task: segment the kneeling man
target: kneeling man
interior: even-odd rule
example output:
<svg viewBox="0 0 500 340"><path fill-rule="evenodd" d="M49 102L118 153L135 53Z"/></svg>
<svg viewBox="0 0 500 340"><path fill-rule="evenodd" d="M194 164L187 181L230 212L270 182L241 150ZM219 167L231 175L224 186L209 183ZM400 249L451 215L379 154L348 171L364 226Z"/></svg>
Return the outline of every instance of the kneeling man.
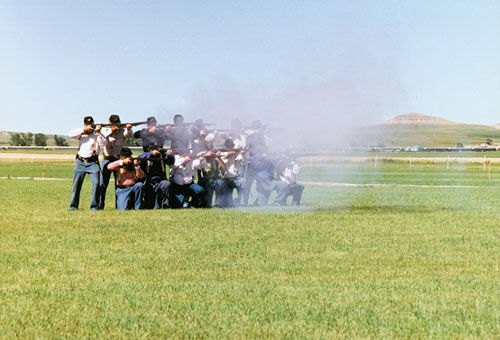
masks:
<svg viewBox="0 0 500 340"><path fill-rule="evenodd" d="M292 205L300 205L302 194L304 187L302 184L297 183L296 179L301 170L298 164L294 160L287 157L283 157L280 162L278 173L280 181L277 185L277 196L274 205L287 205L287 198L292 195Z"/></svg>
<svg viewBox="0 0 500 340"><path fill-rule="evenodd" d="M143 183L138 180L145 178L144 177L144 171L140 168L138 159L132 160L132 151L127 147L123 147L120 153L120 159L108 164L108 169L112 171L117 171L116 186L116 205L118 210L126 210L131 209L133 203L133 208L137 210L142 208L142 203Z"/></svg>
<svg viewBox="0 0 500 340"><path fill-rule="evenodd" d="M243 205L243 195L246 189L246 179L241 174L244 167L244 151L235 150L235 146L234 141L230 138L226 138L224 145L225 151L218 151L217 155L222 173L222 179L218 179L215 183L216 198L215 205L218 207L225 208ZM233 192L235 188L238 194L237 199L233 199Z"/></svg>
<svg viewBox="0 0 500 340"><path fill-rule="evenodd" d="M180 148L175 156L175 162L171 168L171 189L173 194L169 203L172 208L182 208L186 205L193 208L197 208L204 207L204 191L203 187L195 183L194 184L195 171L206 166L206 160L202 156L191 160L189 150ZM189 202L187 200L191 198Z"/></svg>

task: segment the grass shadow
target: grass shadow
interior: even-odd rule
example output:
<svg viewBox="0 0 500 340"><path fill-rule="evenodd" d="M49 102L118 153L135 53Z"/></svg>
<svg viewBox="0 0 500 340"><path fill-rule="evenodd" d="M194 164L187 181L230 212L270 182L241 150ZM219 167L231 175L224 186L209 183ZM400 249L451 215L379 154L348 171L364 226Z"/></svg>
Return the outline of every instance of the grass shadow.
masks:
<svg viewBox="0 0 500 340"><path fill-rule="evenodd" d="M452 207L440 207L418 206L385 205L366 205L358 206L343 205L345 206L315 207L311 207L311 210L315 212L350 212L369 213L373 212L378 213L404 213L409 214L422 213L449 212L466 211L467 209Z"/></svg>

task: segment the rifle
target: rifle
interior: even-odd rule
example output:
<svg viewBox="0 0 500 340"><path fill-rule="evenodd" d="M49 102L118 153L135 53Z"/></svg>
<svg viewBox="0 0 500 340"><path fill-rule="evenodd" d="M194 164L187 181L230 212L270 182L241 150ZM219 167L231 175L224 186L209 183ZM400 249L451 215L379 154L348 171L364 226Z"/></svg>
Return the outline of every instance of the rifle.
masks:
<svg viewBox="0 0 500 340"><path fill-rule="evenodd" d="M146 165L146 172L149 173L149 161L160 161L161 168L164 173L165 171L165 162L170 158L160 157L149 157L145 158L133 157L132 160L136 160L136 158L139 162L140 163L147 162Z"/></svg>
<svg viewBox="0 0 500 340"><path fill-rule="evenodd" d="M219 152L233 152L237 154L238 153L244 152L248 152L248 149L240 148L235 149L219 148L219 149L204 151L199 152L197 155L197 157L206 157L203 155L210 151L214 152L214 155L212 156L206 156L209 157L220 157L216 154Z"/></svg>
<svg viewBox="0 0 500 340"><path fill-rule="evenodd" d="M198 128L195 123L189 122L184 122L180 124L169 123L165 124L158 124L157 126L158 128L175 127L179 127L190 128L191 126L195 128ZM204 123L204 126L210 126L215 125L214 123Z"/></svg>
<svg viewBox="0 0 500 340"><path fill-rule="evenodd" d="M214 152L232 152L237 153L246 152L250 151L246 148L217 148L219 149L215 149Z"/></svg>
<svg viewBox="0 0 500 340"><path fill-rule="evenodd" d="M244 130L242 129L222 128L224 129L213 128L212 131L216 131L223 134L229 134L233 133L240 134L244 134Z"/></svg>
<svg viewBox="0 0 500 340"><path fill-rule="evenodd" d="M135 157L131 157L132 160L136 160L136 158L139 162L146 161L161 161L159 160L165 161L170 158L158 157L151 157L143 158Z"/></svg>
<svg viewBox="0 0 500 340"><path fill-rule="evenodd" d="M93 126L95 129L95 126L99 125L102 127L107 127L116 126L119 128L124 128L128 125L136 126L146 124L148 123L145 121L141 122L123 123L114 124L112 123L94 124Z"/></svg>

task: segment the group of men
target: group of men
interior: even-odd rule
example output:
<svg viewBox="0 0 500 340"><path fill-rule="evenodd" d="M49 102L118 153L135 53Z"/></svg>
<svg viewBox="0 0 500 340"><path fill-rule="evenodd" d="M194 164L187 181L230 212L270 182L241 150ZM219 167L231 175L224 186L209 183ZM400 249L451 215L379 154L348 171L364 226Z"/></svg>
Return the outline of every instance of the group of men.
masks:
<svg viewBox="0 0 500 340"><path fill-rule="evenodd" d="M234 119L229 130L208 130L202 119L192 123L185 123L182 115L176 114L172 124L158 125L155 117L147 117L146 128L133 132L133 124L122 124L118 115L110 115L108 124L96 124L91 116L84 117L83 127L70 132L69 137L80 140L74 171L72 195L69 210L78 210L81 189L85 175L90 174L92 186L91 210L102 210L105 206L106 194L112 173L115 181L115 203L118 210L177 208L207 208L216 207L225 208L248 205L252 184L256 182L257 197L252 204L259 206L267 206L271 192L276 191L275 205L287 205L288 196L292 196L291 205L299 205L304 187L296 182L296 177L300 172L300 168L294 160L284 155L269 155L270 139L260 121L255 121L250 128L243 128L239 120ZM133 158L131 149L125 146L125 140L132 137L142 140L143 153ZM103 160L99 163L99 152L103 149Z"/></svg>

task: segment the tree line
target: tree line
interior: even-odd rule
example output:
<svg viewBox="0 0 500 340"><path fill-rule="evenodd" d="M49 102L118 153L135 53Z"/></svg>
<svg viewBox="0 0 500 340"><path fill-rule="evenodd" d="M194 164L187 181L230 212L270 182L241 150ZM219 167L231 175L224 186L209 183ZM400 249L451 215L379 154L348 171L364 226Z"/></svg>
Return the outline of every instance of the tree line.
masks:
<svg viewBox="0 0 500 340"><path fill-rule="evenodd" d="M11 135L10 144L14 146L30 146L34 144L36 146L47 146L47 142L49 138L46 134L40 133L34 134L29 132L27 133L15 133ZM56 146L67 146L69 145L65 137L54 135L53 137Z"/></svg>

